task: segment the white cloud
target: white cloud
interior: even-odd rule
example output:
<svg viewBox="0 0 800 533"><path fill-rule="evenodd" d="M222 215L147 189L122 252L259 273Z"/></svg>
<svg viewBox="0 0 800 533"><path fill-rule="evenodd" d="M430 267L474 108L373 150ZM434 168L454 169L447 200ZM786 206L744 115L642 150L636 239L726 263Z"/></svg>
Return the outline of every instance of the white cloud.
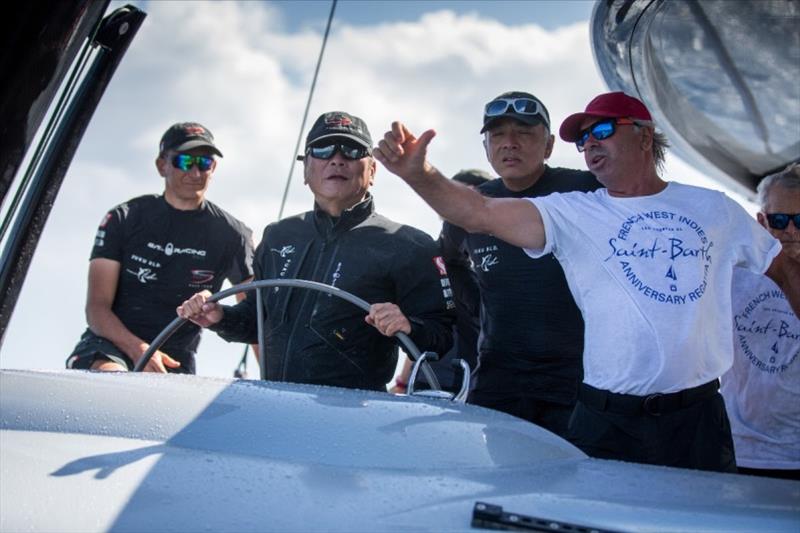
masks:
<svg viewBox="0 0 800 533"><path fill-rule="evenodd" d="M45 232L0 355L1 367L59 368L85 326L83 312L87 259L97 223L104 210L133 196L161 191L162 183L153 166L159 136L174 121L196 120L211 128L224 154L208 196L250 225L259 240L263 225L276 220L320 44L322 27L287 33L280 12L264 2L149 2L146 22L122 63L84 139ZM586 22L548 32L535 25L508 26L473 15L440 11L424 15L419 21L356 26L337 21L330 38L305 133L319 113L336 108L364 117L376 139L382 136L392 120L402 119L416 132L433 127L439 132L430 149L430 160L447 175L472 167L489 170L479 136L483 103L506 90L527 90L539 96L548 106L555 128L567 114L581 110L593 96L606 90L594 67ZM435 235L441 225L436 215L398 179L381 168L373 191L380 212ZM199 373L228 376L241 355L241 345L227 345L211 334L204 338L198 362ZM308 209L312 203L297 166L285 213L290 214ZM551 165L583 168L583 162L573 147L558 140ZM669 163L679 181L694 177L687 165Z"/></svg>

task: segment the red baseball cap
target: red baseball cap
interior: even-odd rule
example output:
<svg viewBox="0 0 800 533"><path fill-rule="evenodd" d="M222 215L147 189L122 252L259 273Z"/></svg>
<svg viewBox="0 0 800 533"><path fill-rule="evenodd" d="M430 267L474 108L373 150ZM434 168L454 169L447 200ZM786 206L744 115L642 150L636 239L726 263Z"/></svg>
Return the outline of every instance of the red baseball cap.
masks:
<svg viewBox="0 0 800 533"><path fill-rule="evenodd" d="M584 112L572 114L563 121L559 130L559 135L564 141L571 142L577 141L579 137L582 123L586 117L609 118L630 118L645 121L653 121L650 113L641 101L622 92L610 92L595 97L586 107Z"/></svg>

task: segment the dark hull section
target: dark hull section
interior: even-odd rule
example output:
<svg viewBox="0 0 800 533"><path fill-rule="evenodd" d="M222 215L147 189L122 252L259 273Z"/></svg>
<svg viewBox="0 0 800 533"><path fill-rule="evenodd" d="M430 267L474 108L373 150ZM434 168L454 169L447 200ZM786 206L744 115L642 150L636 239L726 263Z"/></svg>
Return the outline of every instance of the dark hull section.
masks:
<svg viewBox="0 0 800 533"><path fill-rule="evenodd" d="M0 201L5 211L0 238L4 243L0 272L0 341L4 334L40 236L66 172L88 124L116 68L145 17L142 11L127 5L102 19L109 1L89 1L75 2L35 2L16 11L7 22L9 33L3 36L2 60L4 83L0 93L0 172ZM50 117L26 172L19 172L21 164L44 118L49 112ZM51 105L57 97L59 102L51 110Z"/></svg>

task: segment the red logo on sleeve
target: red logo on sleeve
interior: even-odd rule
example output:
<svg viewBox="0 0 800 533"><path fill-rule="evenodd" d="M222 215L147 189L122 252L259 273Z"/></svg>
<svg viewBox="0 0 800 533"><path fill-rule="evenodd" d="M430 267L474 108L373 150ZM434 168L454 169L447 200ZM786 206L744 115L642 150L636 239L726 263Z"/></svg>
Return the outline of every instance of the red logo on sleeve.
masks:
<svg viewBox="0 0 800 533"><path fill-rule="evenodd" d="M440 256L435 256L434 258L433 256L433 261L438 271L441 276L446 276L447 274L445 263L442 257Z"/></svg>

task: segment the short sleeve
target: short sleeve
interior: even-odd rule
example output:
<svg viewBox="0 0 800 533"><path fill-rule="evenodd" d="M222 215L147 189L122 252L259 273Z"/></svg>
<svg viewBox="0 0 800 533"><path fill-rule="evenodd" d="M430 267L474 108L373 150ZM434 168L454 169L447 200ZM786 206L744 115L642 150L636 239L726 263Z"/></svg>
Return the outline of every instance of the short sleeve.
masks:
<svg viewBox="0 0 800 533"><path fill-rule="evenodd" d="M725 204L728 214L730 235L735 237L735 244L732 248L733 257L732 261L734 266L741 267L758 274L764 274L781 249L781 242L776 239L739 205L724 194Z"/></svg>
<svg viewBox="0 0 800 533"><path fill-rule="evenodd" d="M124 222L128 215L129 211L128 207L123 204L114 208L104 215L98 226L91 254L90 259L102 258L111 259L120 262L123 260Z"/></svg>
<svg viewBox="0 0 800 533"><path fill-rule="evenodd" d="M254 273L253 265L254 259L254 247L252 235L252 231L246 226L242 224L238 231L239 241L237 245L226 277L232 284L236 284L253 277Z"/></svg>

